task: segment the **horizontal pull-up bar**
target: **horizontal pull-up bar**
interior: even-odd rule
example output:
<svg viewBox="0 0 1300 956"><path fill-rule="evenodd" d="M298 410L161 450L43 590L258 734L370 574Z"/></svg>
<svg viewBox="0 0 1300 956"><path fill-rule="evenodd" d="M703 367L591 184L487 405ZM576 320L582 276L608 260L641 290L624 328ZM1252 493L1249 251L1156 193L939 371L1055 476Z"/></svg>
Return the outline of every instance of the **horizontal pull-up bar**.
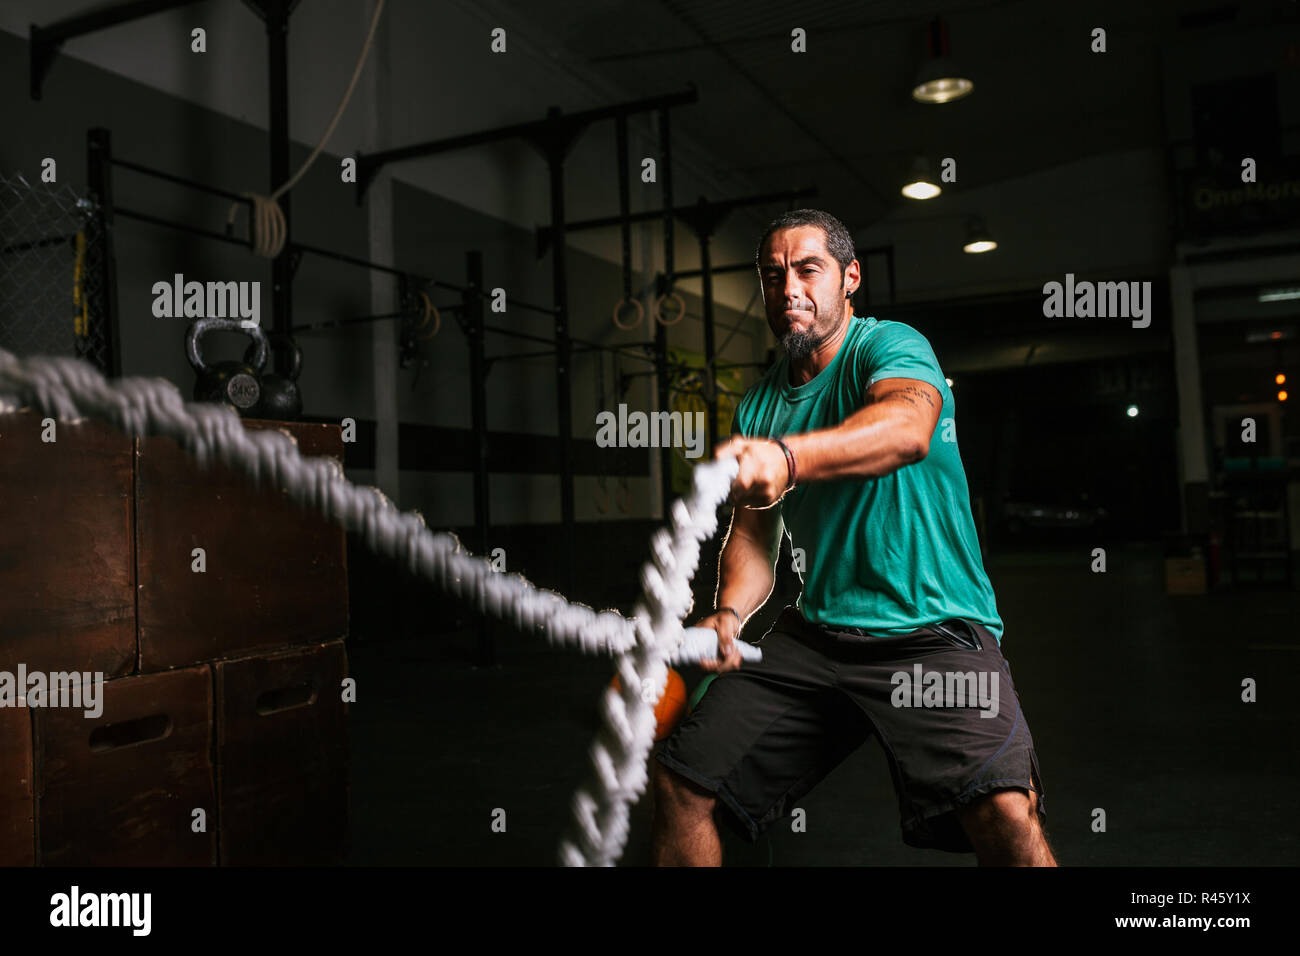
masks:
<svg viewBox="0 0 1300 956"><path fill-rule="evenodd" d="M416 280L427 285L449 291L463 291L460 287L431 279L413 272L374 262L354 256L294 241L290 246L294 251L307 253L400 277Z"/></svg>
<svg viewBox="0 0 1300 956"><path fill-rule="evenodd" d="M489 366L495 362L518 359L547 358L555 359L557 353L555 349L550 349L530 352L502 354L494 356L485 356L485 361ZM606 346L593 346L580 344L571 350L575 353L579 353L595 351L608 352L626 358L633 358L646 361L656 361L653 357L626 351L622 348ZM652 375L658 374L653 370L642 374Z"/></svg>
<svg viewBox="0 0 1300 956"><path fill-rule="evenodd" d="M353 256L295 242L291 246L297 250L397 276L416 280L431 287L463 294L474 291L467 287L431 279L412 272L373 262ZM553 316L557 310L553 307L539 305L512 298L509 301L509 306Z"/></svg>
<svg viewBox="0 0 1300 956"><path fill-rule="evenodd" d="M63 42L69 39L161 12L192 4L199 0L136 0L65 19L45 27L29 26L29 61L30 95L33 100L41 100L43 83Z"/></svg>
<svg viewBox="0 0 1300 956"><path fill-rule="evenodd" d="M356 153L358 204L376 174L387 163L426 157L449 151L515 138L530 138L543 137L562 129L572 130L598 121L694 103L698 102L698 90L689 82L687 91L631 101L569 114L555 113L541 120L524 122L385 150L370 154Z"/></svg>
<svg viewBox="0 0 1300 956"><path fill-rule="evenodd" d="M484 361L489 365L496 362L501 361L520 359L545 358L549 358L553 359L555 356L555 350L548 350L519 353L504 354L493 356L485 356Z"/></svg>
<svg viewBox="0 0 1300 956"><path fill-rule="evenodd" d="M353 256L301 243L293 242L290 247L297 252L305 252L419 282L431 287L462 294L474 292L467 287L428 278L412 272L373 262ZM248 246L246 239L170 220L118 206L113 206L114 214L202 237L242 246ZM556 314L556 308L543 306L512 298L509 303L512 307L549 315ZM307 326L296 326L301 329L326 327L318 324ZM455 306L442 309L453 311L461 307ZM344 324L352 320L337 320Z"/></svg>
<svg viewBox="0 0 1300 956"><path fill-rule="evenodd" d="M570 336L568 341L592 350L605 351L631 358L652 362L657 362L656 357L626 350L633 348L650 348L651 344L639 343L617 346L605 345ZM484 331L500 334L509 337L547 344L554 344L554 339L492 325L484 324Z"/></svg>
<svg viewBox="0 0 1300 956"><path fill-rule="evenodd" d="M202 237L247 247L247 240L220 232L208 230L182 223L172 221L159 217L114 205L112 210L114 214Z"/></svg>
<svg viewBox="0 0 1300 956"><path fill-rule="evenodd" d="M251 203L250 199L236 193L139 164L118 158L112 157L109 161L112 165L171 182L193 189L228 199L235 202Z"/></svg>
<svg viewBox="0 0 1300 956"><path fill-rule="evenodd" d="M421 318L421 312L417 309L337 319L324 320L319 322L294 325L291 331L296 332L321 331L337 328L368 324L379 321L401 318ZM465 306L457 304L452 304L437 308L440 313L446 312L453 313L463 311Z"/></svg>
<svg viewBox="0 0 1300 956"><path fill-rule="evenodd" d="M715 266L711 266L709 271L714 275L751 271L757 271L757 264L752 262ZM692 278L702 276L704 270L700 269L674 271L674 279Z"/></svg>
<svg viewBox="0 0 1300 956"><path fill-rule="evenodd" d="M674 206L671 214L676 217L687 217L704 209L712 212L725 213L744 206L765 204L811 197L817 194L816 187L804 187L790 190L715 201L701 200L691 204ZM624 220L622 216L610 216L592 219L566 222L564 228L565 233L621 225ZM665 209L653 209L631 214L626 218L630 224L665 219ZM541 226L537 228L538 236L548 238L553 230L547 226ZM675 271L674 275L685 274Z"/></svg>

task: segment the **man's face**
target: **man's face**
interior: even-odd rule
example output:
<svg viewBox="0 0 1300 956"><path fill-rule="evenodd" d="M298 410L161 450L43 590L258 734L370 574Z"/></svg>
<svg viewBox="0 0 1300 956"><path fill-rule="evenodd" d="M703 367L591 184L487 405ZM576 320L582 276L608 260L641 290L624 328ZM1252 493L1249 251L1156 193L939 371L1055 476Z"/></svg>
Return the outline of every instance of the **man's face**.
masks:
<svg viewBox="0 0 1300 956"><path fill-rule="evenodd" d="M847 304L845 278L839 265L826 249L824 233L818 226L800 226L775 231L767 240L760 266L760 273L768 325L792 360L806 358L835 333L844 320Z"/></svg>

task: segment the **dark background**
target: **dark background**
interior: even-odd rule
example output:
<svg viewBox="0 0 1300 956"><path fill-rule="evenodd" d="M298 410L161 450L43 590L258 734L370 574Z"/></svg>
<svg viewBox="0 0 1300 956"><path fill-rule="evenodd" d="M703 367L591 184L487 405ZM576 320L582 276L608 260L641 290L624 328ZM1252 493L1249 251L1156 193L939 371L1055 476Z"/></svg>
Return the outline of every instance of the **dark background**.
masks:
<svg viewBox="0 0 1300 956"><path fill-rule="evenodd" d="M550 222L546 163L530 145L512 140L389 166L363 202L338 177L340 158L600 106L697 87L699 102L673 110L674 187L677 204L816 187L803 205L827 209L847 224L865 254L856 313L910 323L928 337L952 386L973 514L1049 790L1049 824L1069 862L1297 862L1286 805L1294 788L1294 686L1300 503L1300 423L1278 391L1297 382L1297 299L1262 303L1262 290L1300 286L1296 259L1300 202L1300 17L1294 2L824 2L468 3L391 0L355 97L324 153L291 195L294 238L330 250L463 285L467 250L483 252L486 280L522 302L552 302L551 257L538 254L537 227ZM363 693L351 716L355 862L547 862L583 761L609 663L560 653L501 629L349 539L349 654ZM261 21L243 4L210 0L68 41L32 100L27 28L86 12L81 0L20 0L0 17L0 176L38 184L42 159L58 159L59 186L75 197L87 191L87 130L110 129L116 155L230 191L269 190L266 40ZM583 351L571 363L575 505L571 550L562 541L554 356L494 361L485 394L493 461L487 546L505 548L508 568L584 603L631 612L650 534L664 519L657 457L593 445L597 410L654 403L649 367L623 353ZM449 317L404 366L395 322L301 334L306 419L358 421L359 441L347 447L347 475L474 543L470 382L464 331ZM241 247L122 217L114 227L120 373L163 376L190 390L181 322L151 315L152 283L172 277L262 281L264 325L271 323L270 266ZM960 862L901 847L881 752L868 747L814 793L837 830L735 851L738 862ZM290 18L290 169L308 156L340 98L370 20L371 4L306 0ZM68 282L69 258L0 262L0 346L23 355L68 352L63 299L35 295ZM573 232L567 248L571 333L613 348L646 341L650 327L621 332L608 317L623 289L618 228ZM355 318L396 308L392 275L307 254L294 280L294 322ZM712 303L720 360L739 364L747 386L775 356L751 270L716 275ZM1152 282L1152 323L1043 317L1043 285L1075 280ZM618 214L612 122L575 141L564 166L569 221ZM142 175L116 172L114 202L192 227L221 232L228 203ZM939 107L909 98L932 17L942 17L973 94ZM710 239L713 265L746 264L780 201L736 209ZM914 156L957 158L958 180L926 203L898 195ZM633 290L649 296L664 262L660 221L633 226ZM688 315L667 334L671 348L704 351L704 286L698 276L677 281ZM674 228L677 271L700 268L700 243L682 217ZM486 807L526 806L510 839L486 838ZM776 592L746 633L755 639L797 587L781 564ZM632 160L659 153L657 128L643 115L630 123ZM981 256L961 252L968 218L980 216L999 248ZM1267 673L1277 681L1253 710L1237 702L1241 677ZM493 322L550 339L549 318L516 309ZM712 604L717 539L695 577L697 608ZM489 356L547 352L546 344L489 336ZM632 177L632 211L660 208L660 188ZM1236 196L1243 156L1256 159L1261 196ZM1125 808L1109 837L1088 830L1095 806ZM623 480L628 504L599 511L597 490ZM644 863L646 800L626 860ZM1191 562L1194 593L1177 593L1173 561ZM488 52L490 29L507 29L508 54ZM189 31L205 27L209 53L190 53ZM11 233L30 211L9 206L0 221ZM1255 445L1237 439L1245 415L1260 425ZM794 27L808 31L808 54L789 52ZM234 358L244 345L230 336L213 353ZM1095 547L1108 552L1107 575L1091 571ZM1107 52L1089 51L1096 27L1107 30Z"/></svg>

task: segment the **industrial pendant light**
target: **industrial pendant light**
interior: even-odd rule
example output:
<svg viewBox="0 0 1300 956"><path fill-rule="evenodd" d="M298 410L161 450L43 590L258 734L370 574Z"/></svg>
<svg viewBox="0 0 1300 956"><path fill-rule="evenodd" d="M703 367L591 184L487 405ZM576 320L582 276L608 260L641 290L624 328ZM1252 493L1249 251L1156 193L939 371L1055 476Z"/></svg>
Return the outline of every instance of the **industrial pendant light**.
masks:
<svg viewBox="0 0 1300 956"><path fill-rule="evenodd" d="M973 91L974 83L964 76L950 55L947 26L940 18L935 18L928 27L928 57L918 73L912 92L913 99L921 103L942 104L962 98Z"/></svg>
<svg viewBox="0 0 1300 956"><path fill-rule="evenodd" d="M962 250L969 254L976 254L991 251L997 248L997 242L993 240L982 218L971 216L967 222L967 238Z"/></svg>
<svg viewBox="0 0 1300 956"><path fill-rule="evenodd" d="M923 200L932 198L940 194L942 190L933 180L928 159L922 156L918 156L913 163L906 183L901 189L901 193L908 198Z"/></svg>

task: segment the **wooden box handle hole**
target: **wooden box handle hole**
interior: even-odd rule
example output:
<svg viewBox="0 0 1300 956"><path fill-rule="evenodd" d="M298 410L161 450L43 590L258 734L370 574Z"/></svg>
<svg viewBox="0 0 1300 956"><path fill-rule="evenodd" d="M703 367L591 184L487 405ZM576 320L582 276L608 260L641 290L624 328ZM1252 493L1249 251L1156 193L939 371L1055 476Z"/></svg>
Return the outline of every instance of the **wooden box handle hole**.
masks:
<svg viewBox="0 0 1300 956"><path fill-rule="evenodd" d="M163 713L117 723L98 728L92 731L89 738L89 747L92 752L101 752L119 749L148 742L166 737L171 731L171 722L168 716Z"/></svg>
<svg viewBox="0 0 1300 956"><path fill-rule="evenodd" d="M316 688L309 681L298 685L266 691L259 696L256 703L257 714L265 716L297 708L309 706L315 703L317 696Z"/></svg>

